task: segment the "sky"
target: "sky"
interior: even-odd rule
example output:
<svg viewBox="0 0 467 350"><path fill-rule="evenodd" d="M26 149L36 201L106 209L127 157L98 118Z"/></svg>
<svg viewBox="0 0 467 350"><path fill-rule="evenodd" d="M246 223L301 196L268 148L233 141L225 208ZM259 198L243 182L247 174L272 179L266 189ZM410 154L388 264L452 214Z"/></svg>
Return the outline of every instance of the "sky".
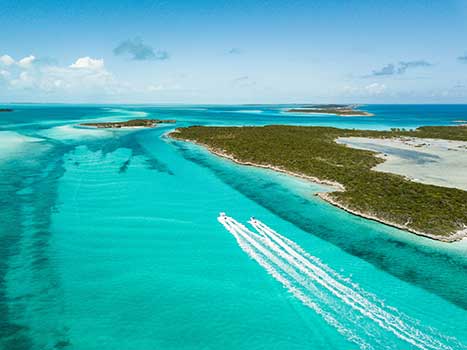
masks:
<svg viewBox="0 0 467 350"><path fill-rule="evenodd" d="M308 0L234 0L107 1L0 0L0 102L115 103L183 104L276 103L467 103L467 0L330 0L326 1Z"/></svg>

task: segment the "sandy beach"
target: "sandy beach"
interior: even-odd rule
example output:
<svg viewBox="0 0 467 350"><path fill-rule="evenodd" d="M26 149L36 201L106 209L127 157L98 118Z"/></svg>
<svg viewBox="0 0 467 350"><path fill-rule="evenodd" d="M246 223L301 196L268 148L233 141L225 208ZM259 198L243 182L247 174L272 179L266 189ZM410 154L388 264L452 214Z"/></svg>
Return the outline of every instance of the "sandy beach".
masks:
<svg viewBox="0 0 467 350"><path fill-rule="evenodd" d="M467 142L435 139L406 138L378 139L353 137L348 138L339 138L336 142L355 148L375 151L386 161L373 168L377 171L393 173L405 176L412 181L446 187L458 188L463 190L467 190L467 147Z"/></svg>

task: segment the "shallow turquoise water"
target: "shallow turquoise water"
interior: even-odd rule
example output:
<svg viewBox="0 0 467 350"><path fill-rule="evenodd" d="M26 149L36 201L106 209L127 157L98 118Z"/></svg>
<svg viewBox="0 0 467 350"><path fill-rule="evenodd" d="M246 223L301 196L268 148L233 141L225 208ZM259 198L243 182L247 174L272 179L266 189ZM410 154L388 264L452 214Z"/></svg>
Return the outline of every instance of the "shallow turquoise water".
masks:
<svg viewBox="0 0 467 350"><path fill-rule="evenodd" d="M82 129L72 126L82 120L140 117L176 118L179 126L196 124L225 125L301 124L380 129L426 125L451 125L467 114L467 106L366 106L377 115L371 118L289 115L281 112L282 106L184 106L161 107L140 106L14 106L18 111L0 117L0 348L11 349L326 349L358 349L465 348L467 343L467 245L463 242L448 245L422 238L347 214L313 197L312 193L325 188L269 171L239 166L213 156L196 146L170 140L163 136L173 125L133 132ZM369 301L397 317L413 342L385 328L388 318L379 324L349 305L346 295L327 293L321 286L310 297L336 317L339 327L306 305L242 250L235 239L216 219L221 210L245 224L252 215L295 242L343 278L350 279L352 288ZM333 274L332 283L340 279Z"/></svg>

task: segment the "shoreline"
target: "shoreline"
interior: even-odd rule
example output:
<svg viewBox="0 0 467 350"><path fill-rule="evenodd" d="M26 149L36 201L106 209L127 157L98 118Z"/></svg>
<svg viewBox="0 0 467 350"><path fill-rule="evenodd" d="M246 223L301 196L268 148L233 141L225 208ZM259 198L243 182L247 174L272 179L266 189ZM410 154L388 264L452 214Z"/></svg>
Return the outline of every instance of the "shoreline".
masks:
<svg viewBox="0 0 467 350"><path fill-rule="evenodd" d="M323 110L308 108L310 109L304 108L295 108L297 109L291 108L293 109L284 109L283 111L284 113L301 114L327 115L333 115L341 117L371 117L375 115L372 113L360 110L356 110L352 109L352 110L347 109L340 112L337 109L335 112L328 110Z"/></svg>
<svg viewBox="0 0 467 350"><path fill-rule="evenodd" d="M111 129L115 130L115 129L119 130L138 129L144 129L155 128L158 126L134 126L114 127L104 127L87 125L79 124L74 125L76 126L83 129L93 129L91 130L100 129Z"/></svg>
<svg viewBox="0 0 467 350"><path fill-rule="evenodd" d="M258 164L239 160L232 155L211 147L207 145L193 140L178 138L174 135L179 132L175 130L170 133L166 134L171 138L181 141L189 142L203 147L213 154L241 165L249 166L272 170L291 176L301 178L315 183L333 187L336 190L329 192L319 192L314 195L326 202L351 214L370 220L374 221L423 237L442 242L449 243L460 241L467 236L467 228L458 231L447 236L440 236L434 235L406 227L406 226L383 219L369 214L354 210L331 198L328 194L337 191L345 191L345 187L341 184L333 181L319 179L315 177L293 172L271 165Z"/></svg>
<svg viewBox="0 0 467 350"><path fill-rule="evenodd" d="M116 129L139 128L152 128L156 127L160 124L172 124L176 123L176 120L147 119L133 119L125 121L105 122L92 122L82 123L78 126L84 127L88 127L100 129Z"/></svg>
<svg viewBox="0 0 467 350"><path fill-rule="evenodd" d="M328 193L321 192L315 195L330 204L356 216L381 223L389 226L409 232L413 234L434 240L443 242L448 243L458 242L467 237L467 229L461 230L454 233L448 236L440 236L434 235L413 229L409 228L404 225L399 224L383 219L379 218L375 216L351 209L331 198Z"/></svg>
<svg viewBox="0 0 467 350"><path fill-rule="evenodd" d="M375 115L370 113L366 114L343 114L323 112L324 113L316 112L306 112L302 111L300 112L294 111L290 111L286 110L288 111L284 111L285 113L298 114L304 114L323 115L333 115L341 117L371 117Z"/></svg>

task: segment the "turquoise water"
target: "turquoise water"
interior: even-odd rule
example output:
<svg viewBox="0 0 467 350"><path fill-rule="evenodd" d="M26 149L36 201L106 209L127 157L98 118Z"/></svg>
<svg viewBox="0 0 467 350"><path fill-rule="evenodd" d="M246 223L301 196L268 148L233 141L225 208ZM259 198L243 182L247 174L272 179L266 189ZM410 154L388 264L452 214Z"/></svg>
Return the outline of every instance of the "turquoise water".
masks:
<svg viewBox="0 0 467 350"><path fill-rule="evenodd" d="M442 244L347 214L317 199L311 194L328 189L266 170L243 167L215 157L199 147L165 138L174 125L136 131L79 129L76 124L84 120L109 120L145 117L178 119L177 125L239 125L290 124L382 129L394 127L412 128L421 125L453 125L467 116L467 105L364 106L377 116L356 118L283 114L280 106L116 106L17 105L14 113L0 114L0 349L17 349L372 349L463 349L467 347L467 243ZM237 238L216 220L222 210L255 232L246 222L251 215L302 247L312 258L299 251L300 259L307 259L326 271L326 284L313 285L312 276L294 260L287 260L262 241L261 254L283 277L275 276L247 246L253 244ZM357 297L362 307L350 305Z"/></svg>

